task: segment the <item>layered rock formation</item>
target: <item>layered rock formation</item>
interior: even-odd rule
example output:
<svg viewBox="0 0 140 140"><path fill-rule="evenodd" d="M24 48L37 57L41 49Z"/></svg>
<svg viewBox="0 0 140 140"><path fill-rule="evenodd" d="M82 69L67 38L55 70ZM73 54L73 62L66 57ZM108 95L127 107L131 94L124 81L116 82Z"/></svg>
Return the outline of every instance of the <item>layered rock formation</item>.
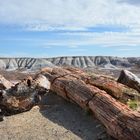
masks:
<svg viewBox="0 0 140 140"><path fill-rule="evenodd" d="M29 69L30 70L37 70L44 67L48 66L49 67L54 67L54 65L50 62L45 59L28 58L1 58L0 61L0 69L7 70L14 70L18 69L25 70Z"/></svg>
<svg viewBox="0 0 140 140"><path fill-rule="evenodd" d="M75 56L73 57L63 57L45 58L0 58L0 69L8 69L6 70L13 69L24 69L37 70L44 67L65 66L72 66L80 68L94 67L98 66L99 67L110 69L119 68L117 67L126 68L136 66L140 67L140 58L124 58L116 57L98 56Z"/></svg>

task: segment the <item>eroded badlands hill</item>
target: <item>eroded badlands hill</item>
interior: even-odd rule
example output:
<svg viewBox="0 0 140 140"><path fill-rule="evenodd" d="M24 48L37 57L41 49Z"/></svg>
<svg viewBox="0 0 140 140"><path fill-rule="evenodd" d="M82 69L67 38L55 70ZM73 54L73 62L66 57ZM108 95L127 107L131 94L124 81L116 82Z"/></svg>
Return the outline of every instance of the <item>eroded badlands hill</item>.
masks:
<svg viewBox="0 0 140 140"><path fill-rule="evenodd" d="M135 58L134 57L128 58L113 57L105 56L75 56L73 57L63 57L45 58L0 58L0 69L14 70L17 69L24 69L37 70L44 67L49 66L47 67L62 66L72 66L82 68L99 67L105 68L108 69L112 68L113 69L120 67L122 68L136 67L140 65L140 59L139 57Z"/></svg>

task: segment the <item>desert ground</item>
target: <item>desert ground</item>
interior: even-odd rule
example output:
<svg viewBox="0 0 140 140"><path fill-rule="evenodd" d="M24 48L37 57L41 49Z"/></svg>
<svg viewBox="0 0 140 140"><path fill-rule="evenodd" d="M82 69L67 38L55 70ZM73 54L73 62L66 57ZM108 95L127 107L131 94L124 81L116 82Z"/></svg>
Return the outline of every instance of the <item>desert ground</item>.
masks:
<svg viewBox="0 0 140 140"><path fill-rule="evenodd" d="M33 140L37 139L42 140L92 140L105 139L109 139L102 125L91 115L89 115L76 105L67 102L60 97L52 93L45 96L41 104L42 105L34 107L31 111L11 116L5 118L3 122L0 122L0 137L4 140L20 140L18 139L25 140Z"/></svg>

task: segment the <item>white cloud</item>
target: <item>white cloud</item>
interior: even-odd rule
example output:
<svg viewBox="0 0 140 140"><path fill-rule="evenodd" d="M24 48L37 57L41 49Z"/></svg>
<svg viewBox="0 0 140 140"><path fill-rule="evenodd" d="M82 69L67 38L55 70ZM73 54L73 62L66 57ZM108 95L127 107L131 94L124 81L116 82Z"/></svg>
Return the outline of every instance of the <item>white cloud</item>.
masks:
<svg viewBox="0 0 140 140"><path fill-rule="evenodd" d="M139 47L140 45L140 41L139 37L140 37L137 33L125 32L124 33L114 32L116 33L112 32L94 33L84 32L73 33L69 32L71 33L60 33L60 35L68 36L66 37L69 39L62 39L64 38L57 40L47 40L44 42L46 46L64 46L71 47L88 46L93 46L98 45L104 47L122 47L126 46L131 47Z"/></svg>
<svg viewBox="0 0 140 140"><path fill-rule="evenodd" d="M67 36L67 39L57 39L42 40L42 46L47 48L51 48L53 46L68 46L69 48L78 49L81 45L85 46L90 45L90 46L99 45L103 47L122 47L126 46L131 47L140 47L140 7L134 6L130 0L21 0L0 0L0 24L15 24L22 27L22 28L27 30L44 31L68 31L60 34L61 35ZM94 27L98 25L100 28L100 25L107 25L120 26L129 28L129 30L125 32L102 32L98 33L94 32L84 32L90 27ZM140 1L137 0L131 0L136 4ZM69 31L77 31L75 32L67 32ZM27 40L33 40L28 38L27 38Z"/></svg>
<svg viewBox="0 0 140 140"><path fill-rule="evenodd" d="M140 9L136 7L129 5L116 2L119 0L26 0L22 1L16 0L6 0L2 1L2 0L0 2L0 22L3 23L9 23L18 24L32 30L52 30L56 28L65 29L70 29L74 30L79 29L83 30L86 27L91 27L100 24L104 24L123 25L128 26L132 24L132 23L139 24L140 22Z"/></svg>
<svg viewBox="0 0 140 140"><path fill-rule="evenodd" d="M122 48L126 47L133 48L131 47L139 48L140 46L140 33L136 32L131 32L123 32L122 33L116 32L104 32L100 33L82 32L78 32L72 33L74 32L64 33L58 33L59 38L52 37L50 38L35 38L31 37L23 38L14 39L16 38L10 39L12 38L4 40L5 41L13 41L24 42L28 44L28 42L34 42L34 46L36 46L48 49L52 49L55 47L66 47L70 49L79 49L81 45L82 46L88 46L95 47L93 46L107 47L105 48L111 47ZM3 40L4 39L0 39L2 42ZM65 40L64 38L65 36Z"/></svg>
<svg viewBox="0 0 140 140"><path fill-rule="evenodd" d="M140 0L119 0L119 2L120 2L124 3L122 2L132 4L138 6L140 5Z"/></svg>
<svg viewBox="0 0 140 140"><path fill-rule="evenodd" d="M121 49L117 49L117 51L136 51L136 49L130 48L119 48Z"/></svg>
<svg viewBox="0 0 140 140"><path fill-rule="evenodd" d="M75 45L71 45L73 46L68 46L68 48L77 49L79 47Z"/></svg>

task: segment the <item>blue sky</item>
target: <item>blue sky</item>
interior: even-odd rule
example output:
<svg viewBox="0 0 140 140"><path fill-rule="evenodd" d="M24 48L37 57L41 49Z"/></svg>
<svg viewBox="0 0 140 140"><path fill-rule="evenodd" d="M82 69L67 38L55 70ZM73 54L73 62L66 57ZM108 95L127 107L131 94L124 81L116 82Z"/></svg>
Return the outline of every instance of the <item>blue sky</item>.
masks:
<svg viewBox="0 0 140 140"><path fill-rule="evenodd" d="M98 55L127 57L128 56L139 56L140 48L140 0L133 0L133 2L130 0L26 0L22 1L16 0L6 0L4 1L0 0L0 57L43 57L66 56L76 56L87 55L94 56Z"/></svg>

